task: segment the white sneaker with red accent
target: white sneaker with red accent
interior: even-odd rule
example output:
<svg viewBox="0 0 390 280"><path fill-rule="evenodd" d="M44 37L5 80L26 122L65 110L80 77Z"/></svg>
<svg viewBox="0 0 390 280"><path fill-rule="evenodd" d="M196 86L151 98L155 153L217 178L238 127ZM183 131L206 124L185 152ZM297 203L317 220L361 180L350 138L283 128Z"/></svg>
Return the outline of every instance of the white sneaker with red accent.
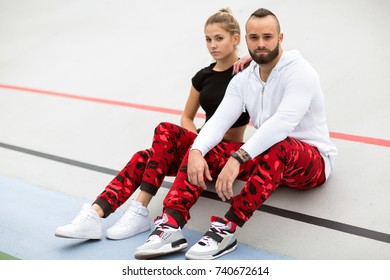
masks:
<svg viewBox="0 0 390 280"><path fill-rule="evenodd" d="M198 242L198 243L192 246L185 255L187 259L198 260L203 260L214 259L224 255L236 249L237 245L237 241L234 235L237 225L233 222L224 220L216 216L212 216L210 229L205 234Z"/></svg>
<svg viewBox="0 0 390 280"><path fill-rule="evenodd" d="M155 221L155 229L150 235L146 242L141 246L137 247L134 256L137 259L149 259L168 254L176 252L186 248L188 244L182 233L181 228L177 225L176 221L167 214L163 214L163 217L157 217Z"/></svg>

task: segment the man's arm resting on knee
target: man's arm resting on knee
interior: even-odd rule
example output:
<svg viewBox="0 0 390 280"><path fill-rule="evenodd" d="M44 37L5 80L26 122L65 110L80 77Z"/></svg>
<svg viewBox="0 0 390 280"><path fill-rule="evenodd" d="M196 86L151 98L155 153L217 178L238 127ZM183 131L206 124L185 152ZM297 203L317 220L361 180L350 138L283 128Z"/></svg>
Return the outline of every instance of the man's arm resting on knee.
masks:
<svg viewBox="0 0 390 280"><path fill-rule="evenodd" d="M189 182L194 185L196 185L202 187L203 189L207 189L207 187L204 178L209 179L207 180L212 181L212 178L209 170L208 165L202 154L200 150L195 149L190 151L188 159L187 173Z"/></svg>

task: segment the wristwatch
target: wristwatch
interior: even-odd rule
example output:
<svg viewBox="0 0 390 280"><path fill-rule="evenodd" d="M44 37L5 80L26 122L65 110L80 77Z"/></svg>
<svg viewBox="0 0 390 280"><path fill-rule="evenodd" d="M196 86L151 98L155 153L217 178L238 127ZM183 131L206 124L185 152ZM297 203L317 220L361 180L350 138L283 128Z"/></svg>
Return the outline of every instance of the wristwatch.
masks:
<svg viewBox="0 0 390 280"><path fill-rule="evenodd" d="M244 162L242 158L235 152L233 152L232 151L231 156L237 160L240 164L243 164Z"/></svg>

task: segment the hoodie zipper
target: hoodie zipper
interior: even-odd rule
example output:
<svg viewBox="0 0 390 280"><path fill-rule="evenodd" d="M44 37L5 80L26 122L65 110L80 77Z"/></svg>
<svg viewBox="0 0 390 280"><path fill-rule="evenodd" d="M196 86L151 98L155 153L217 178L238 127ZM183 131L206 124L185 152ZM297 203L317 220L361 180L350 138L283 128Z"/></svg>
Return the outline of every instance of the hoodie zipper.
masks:
<svg viewBox="0 0 390 280"><path fill-rule="evenodd" d="M265 88L268 83L274 78L275 74L275 67L271 72L266 82L263 82L260 77L260 74L258 78L261 84L262 84L261 97L261 112L259 121L259 125L261 125L263 123L261 122L264 110L264 98Z"/></svg>
<svg viewBox="0 0 390 280"><path fill-rule="evenodd" d="M266 83L267 82L264 82L260 79L259 79L262 86L261 95L261 114L259 116L259 125L263 124L262 123L262 118L264 110L264 94Z"/></svg>

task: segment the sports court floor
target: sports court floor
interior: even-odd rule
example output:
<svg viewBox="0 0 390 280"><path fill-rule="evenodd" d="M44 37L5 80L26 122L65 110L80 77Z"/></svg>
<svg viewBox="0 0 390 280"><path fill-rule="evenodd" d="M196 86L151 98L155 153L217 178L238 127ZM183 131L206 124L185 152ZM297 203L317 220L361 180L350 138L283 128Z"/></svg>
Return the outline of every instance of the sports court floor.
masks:
<svg viewBox="0 0 390 280"><path fill-rule="evenodd" d="M373 260L390 260L390 184L388 177L390 166L390 53L389 19L390 2L386 0L268 1L198 0L194 1L60 0L0 0L0 200L0 259L16 258L30 260L95 259L133 259L134 248L146 241L147 233L121 241L81 241L54 237L55 228L71 221L84 202L91 202L137 150L149 147L154 127L161 121L178 123L188 95L192 76L212 61L204 42L203 25L208 16L223 7L230 7L241 25L243 36L245 22L251 13L259 7L268 8L278 16L284 33L283 49L299 49L319 72L326 101L328 122L332 139L339 151L334 172L325 186L303 193L280 187L238 233L239 247L234 253L226 255L224 259ZM191 245L208 229L210 215L222 215L229 205L218 200L210 189L192 210L192 219L184 231ZM168 179L150 206L151 218L161 213L161 203L173 178ZM126 205L102 223L106 229L117 220ZM244 36L240 46L241 55L247 55ZM163 259L184 259L184 254L176 254ZM204 120L201 113L195 121L200 125ZM246 139L254 130L251 126L246 133Z"/></svg>

